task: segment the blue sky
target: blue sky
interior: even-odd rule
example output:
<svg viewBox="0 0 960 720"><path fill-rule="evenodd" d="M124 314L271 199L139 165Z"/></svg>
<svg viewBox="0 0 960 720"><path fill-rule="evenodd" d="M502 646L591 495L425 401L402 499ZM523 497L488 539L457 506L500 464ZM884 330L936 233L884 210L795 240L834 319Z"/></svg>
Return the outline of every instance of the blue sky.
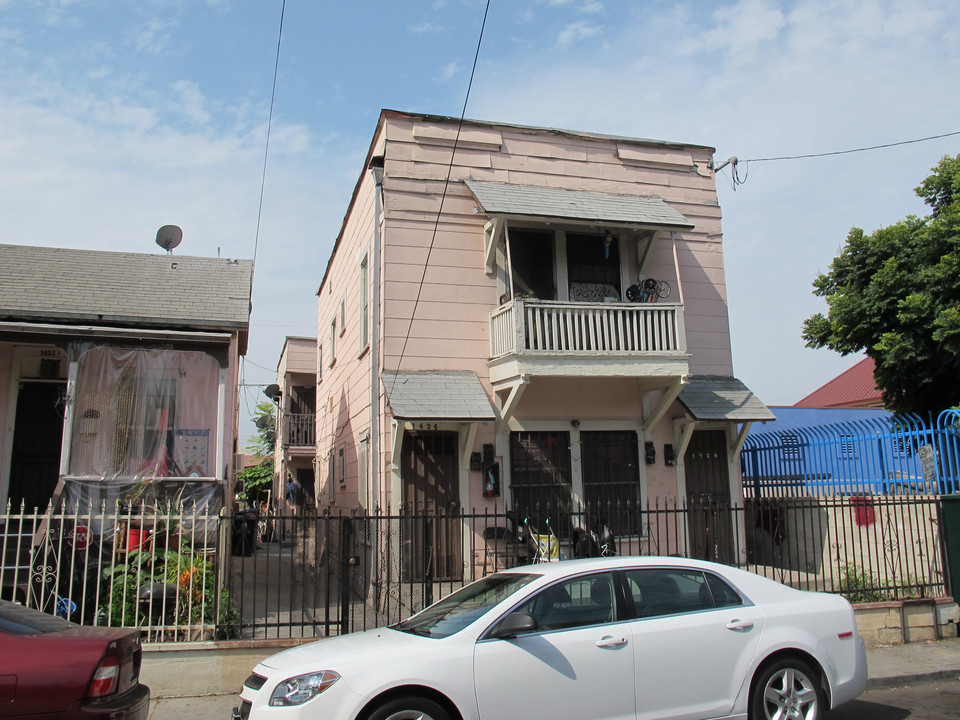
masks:
<svg viewBox="0 0 960 720"><path fill-rule="evenodd" d="M486 0L329 1L287 0L259 238L258 205L282 0L0 0L0 211L6 243L154 252L156 228L173 222L185 231L179 254L256 258L251 340L243 382L272 383L284 335L316 335L315 294L381 108L454 115L461 111ZM743 160L851 149L960 131L959 3L952 0L761 0L672 2L653 0L492 0L467 117L715 146L718 161L734 155ZM852 225L871 230L926 210L912 192L942 155L960 153L960 135L937 140L826 158L739 164L744 183L733 191L729 167L718 177L735 371L767 404L792 404L856 361L802 347L801 321L825 306L810 293L812 280L831 263ZM255 388L245 392L240 414L245 416L262 396Z"/></svg>

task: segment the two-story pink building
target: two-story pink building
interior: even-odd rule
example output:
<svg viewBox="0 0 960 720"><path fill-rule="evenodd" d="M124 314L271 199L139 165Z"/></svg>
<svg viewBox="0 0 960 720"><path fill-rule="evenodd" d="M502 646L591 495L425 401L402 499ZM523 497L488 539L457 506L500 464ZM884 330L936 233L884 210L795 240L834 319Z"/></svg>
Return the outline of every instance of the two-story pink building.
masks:
<svg viewBox="0 0 960 720"><path fill-rule="evenodd" d="M772 413L733 375L722 248L721 218L710 147L539 128L383 110L318 293L317 452L317 502L320 507L387 511L512 508L519 514L549 512L562 533L577 507L667 499L740 497L738 452L751 422L773 419ZM618 534L643 533L641 528L616 527Z"/></svg>

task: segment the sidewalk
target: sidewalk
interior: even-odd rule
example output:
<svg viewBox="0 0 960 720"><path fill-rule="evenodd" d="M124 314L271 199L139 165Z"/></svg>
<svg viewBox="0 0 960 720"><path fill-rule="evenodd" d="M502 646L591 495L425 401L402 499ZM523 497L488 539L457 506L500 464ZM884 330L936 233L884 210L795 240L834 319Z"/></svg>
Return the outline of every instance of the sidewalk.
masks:
<svg viewBox="0 0 960 720"><path fill-rule="evenodd" d="M166 653L146 653L142 677L152 690L150 720L226 720L230 718L232 708L239 703L238 696L241 685L258 659L273 653L269 648L258 652L250 650L229 654L213 651L182 651L175 657L162 657ZM868 650L868 690L932 679L957 678L960 674L960 637L933 642L881 647ZM207 690L197 687L198 682L205 684Z"/></svg>

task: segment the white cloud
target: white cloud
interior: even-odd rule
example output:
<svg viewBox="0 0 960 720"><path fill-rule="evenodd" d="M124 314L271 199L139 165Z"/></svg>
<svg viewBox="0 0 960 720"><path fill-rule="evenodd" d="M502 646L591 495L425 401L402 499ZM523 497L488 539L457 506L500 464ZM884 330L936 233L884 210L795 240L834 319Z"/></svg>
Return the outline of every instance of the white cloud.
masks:
<svg viewBox="0 0 960 720"><path fill-rule="evenodd" d="M596 36L602 31L602 26L592 25L584 21L579 21L567 25L558 35L557 40L557 45L562 46L568 46L575 42Z"/></svg>
<svg viewBox="0 0 960 720"><path fill-rule="evenodd" d="M430 34L436 34L444 32L445 28L440 24L429 22L424 22L419 24L408 26L409 31L417 35Z"/></svg>
<svg viewBox="0 0 960 720"><path fill-rule="evenodd" d="M153 18L134 32L132 39L134 46L139 52L154 54L160 54L167 46L172 36L174 30L178 25L178 20L171 18Z"/></svg>
<svg viewBox="0 0 960 720"><path fill-rule="evenodd" d="M437 80L444 83L457 75L462 69L460 65L456 62L450 62L443 66Z"/></svg>
<svg viewBox="0 0 960 720"><path fill-rule="evenodd" d="M206 124L210 119L210 115L205 108L205 100L196 82L182 80L173 83L172 88L179 97L180 101L179 106L180 112L187 118L197 124Z"/></svg>

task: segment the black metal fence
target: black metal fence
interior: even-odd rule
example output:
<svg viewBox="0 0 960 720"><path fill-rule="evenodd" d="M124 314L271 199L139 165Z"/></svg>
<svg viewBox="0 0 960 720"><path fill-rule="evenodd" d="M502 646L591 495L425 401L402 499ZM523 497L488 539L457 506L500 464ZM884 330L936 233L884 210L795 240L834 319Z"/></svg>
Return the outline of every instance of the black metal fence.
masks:
<svg viewBox="0 0 960 720"><path fill-rule="evenodd" d="M855 602L948 595L939 499L930 497L832 496L747 499L744 503L657 501L566 509L563 525L549 521L560 514L543 509L521 513L501 510L450 514L333 514L260 517L254 511L227 518L170 511L97 512L78 508L41 514L7 513L0 516L0 584L4 595L81 622L143 627L148 641L323 637L397 622L474 579L510 566L604 554L698 557L748 569L797 588L842 593Z"/></svg>

